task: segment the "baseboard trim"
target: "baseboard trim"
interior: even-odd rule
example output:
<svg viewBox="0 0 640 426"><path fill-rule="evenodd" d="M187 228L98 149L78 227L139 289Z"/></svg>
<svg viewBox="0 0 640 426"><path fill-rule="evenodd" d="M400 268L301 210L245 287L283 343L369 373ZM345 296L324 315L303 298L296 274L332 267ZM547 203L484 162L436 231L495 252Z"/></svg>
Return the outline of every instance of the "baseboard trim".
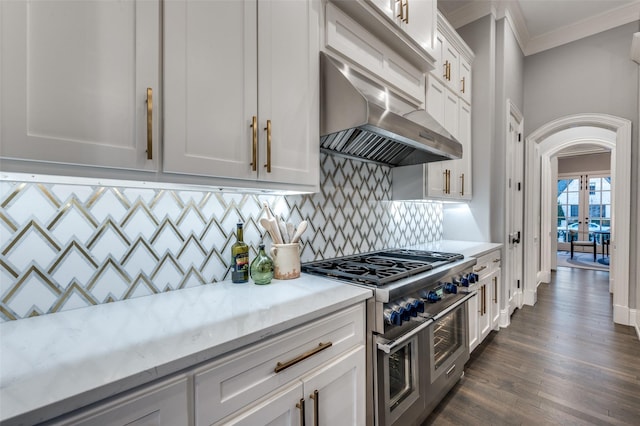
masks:
<svg viewBox="0 0 640 426"><path fill-rule="evenodd" d="M640 315L638 315L638 310L634 309L630 309L629 312L629 318L632 326L635 328L636 334L639 340L640 340Z"/></svg>
<svg viewBox="0 0 640 426"><path fill-rule="evenodd" d="M628 326L633 325L637 326L636 322L631 322L631 310L626 306L617 305L613 304L613 319L614 323Z"/></svg>
<svg viewBox="0 0 640 426"><path fill-rule="evenodd" d="M500 315L499 324L500 328L505 328L509 326L510 325L510 321L509 308L500 311Z"/></svg>

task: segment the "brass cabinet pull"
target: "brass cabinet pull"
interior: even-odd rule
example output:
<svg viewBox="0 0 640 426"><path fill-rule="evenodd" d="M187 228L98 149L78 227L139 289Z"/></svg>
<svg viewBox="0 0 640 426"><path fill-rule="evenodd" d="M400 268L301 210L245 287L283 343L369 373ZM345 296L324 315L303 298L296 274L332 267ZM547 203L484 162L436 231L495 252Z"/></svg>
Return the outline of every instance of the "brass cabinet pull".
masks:
<svg viewBox="0 0 640 426"><path fill-rule="evenodd" d="M271 156L272 134L272 129L271 120L267 120L267 126L264 130L268 131L267 132L267 163L263 166L267 168L267 173L271 173Z"/></svg>
<svg viewBox="0 0 640 426"><path fill-rule="evenodd" d="M461 176L461 190L460 195L464 196L464 173L462 173Z"/></svg>
<svg viewBox="0 0 640 426"><path fill-rule="evenodd" d="M252 171L257 171L257 147L258 141L257 116L252 116L252 123L250 126L252 129L252 161L250 164L252 167Z"/></svg>
<svg viewBox="0 0 640 426"><path fill-rule="evenodd" d="M501 259L499 258L496 259L495 260L494 258L493 263L497 263L501 261Z"/></svg>
<svg viewBox="0 0 640 426"><path fill-rule="evenodd" d="M305 401L302 397L296 405L296 409L297 407L300 411L300 424L301 426L305 426Z"/></svg>
<svg viewBox="0 0 640 426"><path fill-rule="evenodd" d="M465 91L465 77L463 77L461 81L462 86L461 91L464 95Z"/></svg>
<svg viewBox="0 0 640 426"><path fill-rule="evenodd" d="M484 265L482 266L477 269L474 268L474 272L479 272L487 268L487 267L488 266Z"/></svg>
<svg viewBox="0 0 640 426"><path fill-rule="evenodd" d="M446 169L443 173L443 193L446 194L447 192L447 171Z"/></svg>
<svg viewBox="0 0 640 426"><path fill-rule="evenodd" d="M396 0L396 4L399 3L399 6L398 11L399 9L398 15L395 16L398 18L400 18L400 20L404 21L404 15L403 4L403 0Z"/></svg>
<svg viewBox="0 0 640 426"><path fill-rule="evenodd" d="M277 373L286 369L314 355L332 346L332 342L325 343L321 343L315 348L309 351L304 353L289 361L282 363L278 362L274 370L276 374Z"/></svg>
<svg viewBox="0 0 640 426"><path fill-rule="evenodd" d="M147 88L147 97L146 101L147 105L147 159L152 160L153 138L152 132L153 128L153 88Z"/></svg>
<svg viewBox="0 0 640 426"><path fill-rule="evenodd" d="M444 71L443 78L447 79L448 74L448 70L449 64L448 60L446 60L444 66Z"/></svg>
<svg viewBox="0 0 640 426"><path fill-rule="evenodd" d="M405 8L406 14L405 12L404 17L403 21L407 24L409 24L409 0L405 0Z"/></svg>
<svg viewBox="0 0 640 426"><path fill-rule="evenodd" d="M486 313L486 284L485 284L482 289L483 291L483 313L481 314L485 315Z"/></svg>
<svg viewBox="0 0 640 426"><path fill-rule="evenodd" d="M319 394L318 390L314 390L313 394L310 395L310 397L314 402L314 410L313 417L314 421L313 425L315 426L319 426Z"/></svg>
<svg viewBox="0 0 640 426"><path fill-rule="evenodd" d="M450 194L451 192L451 170L448 169L447 172L447 194Z"/></svg>
<svg viewBox="0 0 640 426"><path fill-rule="evenodd" d="M493 278L494 282L494 303L498 304L497 297L497 277L495 277Z"/></svg>

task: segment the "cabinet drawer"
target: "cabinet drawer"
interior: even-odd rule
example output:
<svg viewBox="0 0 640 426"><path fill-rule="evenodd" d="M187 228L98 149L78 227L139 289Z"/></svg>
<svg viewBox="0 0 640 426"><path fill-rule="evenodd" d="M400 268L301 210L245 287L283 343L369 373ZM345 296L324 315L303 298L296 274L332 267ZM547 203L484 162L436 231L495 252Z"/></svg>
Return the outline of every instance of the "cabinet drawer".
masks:
<svg viewBox="0 0 640 426"><path fill-rule="evenodd" d="M164 380L154 384L145 386L139 389L100 403L94 407L80 410L67 416L45 423L50 426L92 426L151 425L164 426L185 425L189 423L188 380L185 376L179 376L171 379Z"/></svg>
<svg viewBox="0 0 640 426"><path fill-rule="evenodd" d="M480 275L480 280L488 276L501 267L501 250L496 250L491 252L477 258L477 262L473 269L474 272Z"/></svg>
<svg viewBox="0 0 640 426"><path fill-rule="evenodd" d="M196 425L209 425L266 395L355 346L364 344L364 305L360 304L346 310L325 317L227 356L197 370L194 378L195 394Z"/></svg>

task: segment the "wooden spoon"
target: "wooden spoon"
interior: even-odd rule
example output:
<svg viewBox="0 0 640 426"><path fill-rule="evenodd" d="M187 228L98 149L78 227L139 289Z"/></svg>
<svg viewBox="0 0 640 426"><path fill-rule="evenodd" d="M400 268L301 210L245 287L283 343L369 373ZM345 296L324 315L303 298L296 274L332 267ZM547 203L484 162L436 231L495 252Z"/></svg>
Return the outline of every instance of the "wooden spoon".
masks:
<svg viewBox="0 0 640 426"><path fill-rule="evenodd" d="M274 233L272 236L274 243L279 244L283 244L283 238L280 232L279 227L278 221L272 214L268 204L264 201L264 207L266 211L267 216L267 220L271 223L271 228ZM273 238L275 236L276 238Z"/></svg>
<svg viewBox="0 0 640 426"><path fill-rule="evenodd" d="M308 224L307 221L302 221L298 226L295 233L291 239L291 243L295 243L298 242L301 236L304 232L306 229Z"/></svg>
<svg viewBox="0 0 640 426"><path fill-rule="evenodd" d="M279 239L279 234L274 231L272 222L270 221L266 218L260 218L260 223L263 227L269 234L270 235L273 242L273 243L277 244L281 244L282 243Z"/></svg>

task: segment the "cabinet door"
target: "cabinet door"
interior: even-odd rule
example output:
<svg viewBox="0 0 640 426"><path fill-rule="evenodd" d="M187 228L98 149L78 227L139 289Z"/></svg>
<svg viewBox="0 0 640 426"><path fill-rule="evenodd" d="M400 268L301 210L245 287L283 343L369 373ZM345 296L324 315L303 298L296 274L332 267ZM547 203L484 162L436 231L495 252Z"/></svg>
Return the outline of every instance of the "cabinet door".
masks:
<svg viewBox="0 0 640 426"><path fill-rule="evenodd" d="M82 426L166 426L187 425L191 416L189 410L187 385L188 381L186 377L181 377L145 387L139 390L118 398L108 403L99 404L98 406L50 423L49 424L59 426L67 425Z"/></svg>
<svg viewBox="0 0 640 426"><path fill-rule="evenodd" d="M480 299L479 300L479 314L478 318L479 332L479 337L481 343L491 330L490 300L491 294L491 288L493 284L489 276L480 281L479 290Z"/></svg>
<svg viewBox="0 0 640 426"><path fill-rule="evenodd" d="M492 275L491 290L491 294L492 294L490 306L491 306L491 329L499 329L500 310L499 299L500 301L501 274L501 270L497 269Z"/></svg>
<svg viewBox="0 0 640 426"><path fill-rule="evenodd" d="M445 80L450 89L454 91L458 95L459 71L459 61L460 59L458 51L451 45L449 43L445 43L443 47L443 60L448 67L448 71L446 74Z"/></svg>
<svg viewBox="0 0 640 426"><path fill-rule="evenodd" d="M250 127L258 113L257 102L257 0L229 1L208 0L203 1L169 1L164 3L164 68L165 72L164 171L168 172L247 179L254 179L258 176L251 164L253 160L253 130L256 138L255 154L257 158L257 139L263 129Z"/></svg>
<svg viewBox="0 0 640 426"><path fill-rule="evenodd" d="M432 0L405 0L402 2L395 2L398 6L403 5L402 18L400 21L401 28L419 45L426 50L432 51L434 44L437 14L436 5L436 1Z"/></svg>
<svg viewBox="0 0 640 426"><path fill-rule="evenodd" d="M0 156L7 158L84 165L146 170L156 170L160 111L159 79L160 5L158 0L118 1L75 1L54 0L50 1L0 1L2 17L0 59L2 66L0 89L2 93L0 141ZM147 88L152 89L151 112L147 110ZM152 160L147 159L148 141L151 146ZM150 132L147 121L148 112L152 118Z"/></svg>
<svg viewBox="0 0 640 426"><path fill-rule="evenodd" d="M244 410L239 414L213 424L216 425L227 425L248 426L259 425L282 426L296 426L304 424L302 417L308 409L308 402L305 403L303 396L303 387L301 382L297 381L291 385L282 389L271 396L268 397L252 407Z"/></svg>
<svg viewBox="0 0 640 426"><path fill-rule="evenodd" d="M297 1L277 0L266 2L258 2L258 41L259 92L258 127L260 140L258 172L259 178L267 181L313 185L319 185L319 15L321 5L319 0Z"/></svg>
<svg viewBox="0 0 640 426"><path fill-rule="evenodd" d="M463 101L459 101L458 126L459 124L458 141L463 145L463 157L459 160L455 160L456 164L456 177L455 186L456 190L453 194L458 198L468 200L472 199L472 154L471 129L471 106Z"/></svg>
<svg viewBox="0 0 640 426"><path fill-rule="evenodd" d="M445 90L444 111L444 127L457 139L459 136L459 100L458 96L449 90Z"/></svg>
<svg viewBox="0 0 640 426"><path fill-rule="evenodd" d="M365 346L361 346L333 361L303 380L304 384L304 395L306 399L306 424L319 425L361 425L365 423L365 398L366 394L365 385Z"/></svg>
<svg viewBox="0 0 640 426"><path fill-rule="evenodd" d="M470 104L471 102L472 85L471 72L471 66L464 58L460 58L459 65L459 94L463 100Z"/></svg>
<svg viewBox="0 0 640 426"><path fill-rule="evenodd" d="M478 324L479 316L479 307L480 291L476 295L469 299L468 304L469 331L469 348L470 352L474 350L478 345L479 343L479 322Z"/></svg>
<svg viewBox="0 0 640 426"><path fill-rule="evenodd" d="M445 95L446 91L445 86L432 75L428 75L428 81L426 97L426 108L429 113L435 119L443 126L445 126Z"/></svg>

